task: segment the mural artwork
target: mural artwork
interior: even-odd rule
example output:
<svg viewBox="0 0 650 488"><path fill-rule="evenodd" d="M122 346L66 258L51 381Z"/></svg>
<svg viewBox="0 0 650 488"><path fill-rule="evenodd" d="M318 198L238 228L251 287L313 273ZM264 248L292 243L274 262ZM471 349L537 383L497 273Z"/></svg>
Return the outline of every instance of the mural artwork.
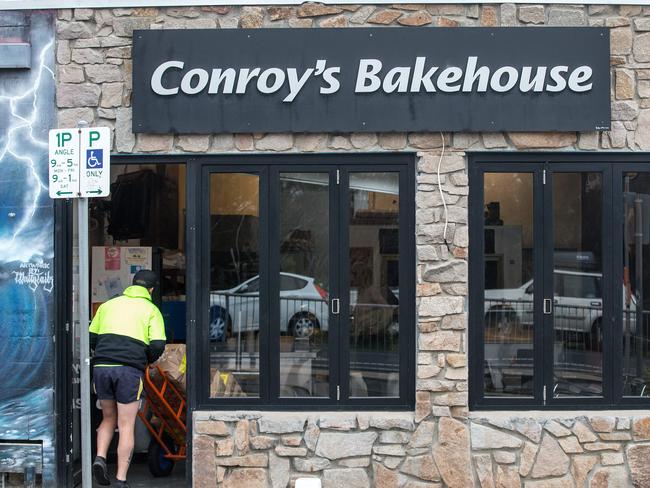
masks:
<svg viewBox="0 0 650 488"><path fill-rule="evenodd" d="M54 424L53 259L53 206L47 191L47 137L54 120L54 18L51 12L20 13L4 12L0 16L11 15L2 25L12 25L9 21L23 23L16 30L24 33L31 46L31 69L0 69L0 384L0 441L6 442L14 440L43 442L43 486L55 486Z"/></svg>

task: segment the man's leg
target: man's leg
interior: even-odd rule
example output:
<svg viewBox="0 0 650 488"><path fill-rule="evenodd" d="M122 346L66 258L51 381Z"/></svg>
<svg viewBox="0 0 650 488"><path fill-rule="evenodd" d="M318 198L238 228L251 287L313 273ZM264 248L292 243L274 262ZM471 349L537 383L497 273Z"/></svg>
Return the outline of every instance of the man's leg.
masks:
<svg viewBox="0 0 650 488"><path fill-rule="evenodd" d="M104 486L110 485L110 481L107 470L106 461L107 452L113 436L117 422L117 409L116 402L113 395L113 390L109 371L105 368L95 368L93 375L93 386L100 400L100 405L102 409L102 421L97 431L97 455L92 466L92 472L98 484Z"/></svg>
<svg viewBox="0 0 650 488"><path fill-rule="evenodd" d="M105 459L107 456L107 451L112 439L117 423L117 406L115 400L100 400L100 403L102 410L103 419L97 430L97 455Z"/></svg>
<svg viewBox="0 0 650 488"><path fill-rule="evenodd" d="M139 408L139 401L135 401L127 404L117 403L117 409L118 413L117 418L118 422L119 440L117 452L118 456L117 474L116 477L118 481L125 481L133 453L134 445L134 430L135 422Z"/></svg>

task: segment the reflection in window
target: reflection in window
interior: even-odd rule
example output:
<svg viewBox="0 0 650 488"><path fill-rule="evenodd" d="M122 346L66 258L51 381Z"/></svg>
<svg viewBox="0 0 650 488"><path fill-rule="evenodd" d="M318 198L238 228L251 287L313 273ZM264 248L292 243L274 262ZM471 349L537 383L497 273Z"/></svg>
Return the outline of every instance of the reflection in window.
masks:
<svg viewBox="0 0 650 488"><path fill-rule="evenodd" d="M350 296L350 397L394 397L399 395L399 268L398 264L399 248L398 232L399 214L399 179L397 173L350 173L350 179L349 276Z"/></svg>
<svg viewBox="0 0 650 488"><path fill-rule="evenodd" d="M624 396L643 397L650 397L650 260L650 173L624 173L624 205L623 260L624 278L623 289L619 296L623 303L623 314L621 328L616 328L623 333L623 392Z"/></svg>
<svg viewBox="0 0 650 488"><path fill-rule="evenodd" d="M280 289L279 296L280 318L280 391L281 397L329 397L329 361L328 357L329 307L328 297L329 279L329 173L280 173L280 213L279 217L280 237Z"/></svg>
<svg viewBox="0 0 650 488"><path fill-rule="evenodd" d="M533 396L533 342L534 336L533 317L533 173L484 173L484 257L485 268L484 323L484 391L486 396Z"/></svg>
<svg viewBox="0 0 650 488"><path fill-rule="evenodd" d="M553 177L553 211L554 273L556 285L553 308L554 341L553 348L554 397L573 396L602 396L602 294L600 288L603 273L602 250L602 173L570 173L554 172Z"/></svg>
<svg viewBox="0 0 650 488"><path fill-rule="evenodd" d="M210 284L209 337L210 363L210 397L259 396L259 333L261 322L260 318L259 241L259 177L255 175L228 173L213 173L210 177Z"/></svg>

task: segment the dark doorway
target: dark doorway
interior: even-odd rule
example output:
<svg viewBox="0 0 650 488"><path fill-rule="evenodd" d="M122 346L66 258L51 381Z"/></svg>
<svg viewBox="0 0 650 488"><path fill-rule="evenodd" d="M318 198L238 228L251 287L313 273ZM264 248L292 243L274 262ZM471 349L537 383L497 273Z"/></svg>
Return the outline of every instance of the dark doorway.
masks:
<svg viewBox="0 0 650 488"><path fill-rule="evenodd" d="M181 162L129 162L122 165L116 157L111 164L111 195L106 198L91 199L89 207L90 307L91 320L99 305L121 293L131 282L132 276L141 268L152 268L160 278L160 287L154 291L153 300L163 314L168 345L180 354L185 354L186 335L186 187L186 165ZM162 478L153 478L154 468L150 467L152 449L160 450L143 421L138 418L136 422L134 457L127 477L132 487L154 486L158 487L184 485L186 478L184 461L174 463L158 455L158 469L162 465L169 474ZM73 348L72 456L76 483L80 483L80 398L78 362L78 349ZM94 431L103 417L94 394L91 399L92 435L93 447L95 442ZM117 431L109 450L109 475L114 478L118 435ZM78 337L83 331L75 324L72 336ZM179 379L177 386L183 387L187 381Z"/></svg>

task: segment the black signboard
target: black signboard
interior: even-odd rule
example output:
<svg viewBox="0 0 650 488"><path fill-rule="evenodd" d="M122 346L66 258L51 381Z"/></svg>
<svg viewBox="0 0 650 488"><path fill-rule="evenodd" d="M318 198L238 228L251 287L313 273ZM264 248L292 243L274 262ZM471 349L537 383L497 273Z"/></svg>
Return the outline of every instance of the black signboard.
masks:
<svg viewBox="0 0 650 488"><path fill-rule="evenodd" d="M602 28L535 28L359 28L337 29L240 29L135 31L134 36L133 65L133 132L164 133L316 132L465 131L589 131L610 129L609 29Z"/></svg>

